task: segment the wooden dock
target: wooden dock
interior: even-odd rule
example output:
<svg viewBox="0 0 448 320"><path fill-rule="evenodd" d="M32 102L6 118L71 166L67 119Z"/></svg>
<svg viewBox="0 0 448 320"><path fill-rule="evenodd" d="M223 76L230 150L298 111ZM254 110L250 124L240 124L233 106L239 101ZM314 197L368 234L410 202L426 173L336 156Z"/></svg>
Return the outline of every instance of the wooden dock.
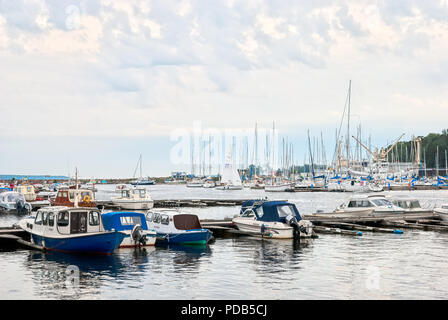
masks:
<svg viewBox="0 0 448 320"><path fill-rule="evenodd" d="M201 207L224 206L241 206L243 202L249 200L254 200L252 199L211 199L205 198L207 199L174 199L154 200L154 208L165 208L188 207ZM98 208L118 208L109 200L97 200L96 203ZM286 200L280 200L283 201L288 201Z"/></svg>

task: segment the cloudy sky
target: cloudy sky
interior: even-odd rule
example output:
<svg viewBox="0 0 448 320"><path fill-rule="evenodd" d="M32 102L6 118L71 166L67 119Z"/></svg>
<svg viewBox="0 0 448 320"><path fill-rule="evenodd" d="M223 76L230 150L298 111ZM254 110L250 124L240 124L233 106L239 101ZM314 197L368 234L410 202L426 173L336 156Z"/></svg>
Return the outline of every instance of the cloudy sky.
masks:
<svg viewBox="0 0 448 320"><path fill-rule="evenodd" d="M352 81L351 124L354 129L360 122L365 137L371 135L373 145L383 146L405 132L405 139L448 128L448 0L333 1L321 0L294 0L134 1L0 0L0 174L66 174L76 166L83 177L132 177L139 155L143 154L143 172L152 175L165 175L181 167L170 160L170 151L176 142L170 139L177 130L190 130L195 122L206 128L221 130L252 130L256 121L260 127L270 127L274 120L280 134L294 143L295 156L301 163L307 148L307 129L313 137L322 134L329 151L334 145L334 136L343 112L349 80Z"/></svg>

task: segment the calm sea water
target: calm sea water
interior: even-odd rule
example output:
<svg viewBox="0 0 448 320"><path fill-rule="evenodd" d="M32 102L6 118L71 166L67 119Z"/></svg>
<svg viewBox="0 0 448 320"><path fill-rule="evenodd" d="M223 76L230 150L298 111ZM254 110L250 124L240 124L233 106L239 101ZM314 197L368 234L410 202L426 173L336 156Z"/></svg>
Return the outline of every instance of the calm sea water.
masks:
<svg viewBox="0 0 448 320"><path fill-rule="evenodd" d="M360 237L320 234L319 238L303 242L279 240L254 240L243 237L218 238L214 243L205 247L151 247L144 249L120 249L110 256L92 256L56 253L44 253L28 250L12 250L0 251L0 299L7 299L356 299L448 299L448 233L405 230L403 235L372 233L365 233ZM187 188L183 185L172 186L157 185L148 187L154 199L197 198L261 198L267 196L271 199L286 199L296 203L301 213L311 213L317 210L332 210L350 195L341 193L266 193L262 190L222 191L211 189ZM448 202L448 191L414 191L387 193L395 195L407 195L419 198L424 206L429 207ZM188 212L194 212L202 219L221 219L231 217L239 212L239 207L211 207L207 208L184 208ZM105 199L113 195L114 186L101 186L96 198ZM0 216L0 226L10 226L19 219L14 216Z"/></svg>

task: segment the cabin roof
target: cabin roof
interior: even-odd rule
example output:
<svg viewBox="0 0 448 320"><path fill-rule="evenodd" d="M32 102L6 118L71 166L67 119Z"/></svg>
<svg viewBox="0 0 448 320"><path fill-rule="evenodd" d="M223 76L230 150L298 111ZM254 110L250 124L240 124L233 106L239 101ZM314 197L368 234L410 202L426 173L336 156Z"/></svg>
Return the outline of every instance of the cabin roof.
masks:
<svg viewBox="0 0 448 320"><path fill-rule="evenodd" d="M108 212L101 215L103 222L104 228L108 230L114 229L119 230L132 230L135 224L122 224L121 217L136 217L140 218L140 224L144 230L148 229L145 216L143 213L133 212Z"/></svg>
<svg viewBox="0 0 448 320"><path fill-rule="evenodd" d="M294 203L291 203L287 201L277 201L255 200L249 200L243 202L240 213L241 214L248 209L255 209L262 207L263 209L263 215L260 217L255 210L255 212L257 215L257 220L269 222L276 221L284 222L285 217L280 217L278 212L278 208L284 206L290 206L292 207L296 217L298 220L302 220L300 214L297 208Z"/></svg>

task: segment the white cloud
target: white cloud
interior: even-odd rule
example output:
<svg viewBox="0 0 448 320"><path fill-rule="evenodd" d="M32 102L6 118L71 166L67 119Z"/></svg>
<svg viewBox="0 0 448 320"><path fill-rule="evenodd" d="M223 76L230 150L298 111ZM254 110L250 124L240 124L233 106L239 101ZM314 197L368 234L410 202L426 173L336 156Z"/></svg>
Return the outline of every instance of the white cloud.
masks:
<svg viewBox="0 0 448 320"><path fill-rule="evenodd" d="M448 74L448 29L446 1L319 1L318 5L313 2L284 1L273 3L261 0L200 2L167 0L163 1L81 1L75 4L68 0L28 1L0 1L0 65L3 75L0 79L0 113L11 120L1 121L2 136L18 134L44 136L54 135L111 136L166 136L177 127L189 128L195 120L202 120L205 126L243 128L253 125L256 120L270 124L274 119L279 127L292 132L308 127L323 127L333 133L343 108L348 80L353 79L353 111L358 113L365 129L393 135L398 130L393 123L398 121L404 126L421 128L422 122L435 127L445 127ZM420 112L425 105L433 107L431 113ZM399 120L395 119L402 112L407 114Z"/></svg>

